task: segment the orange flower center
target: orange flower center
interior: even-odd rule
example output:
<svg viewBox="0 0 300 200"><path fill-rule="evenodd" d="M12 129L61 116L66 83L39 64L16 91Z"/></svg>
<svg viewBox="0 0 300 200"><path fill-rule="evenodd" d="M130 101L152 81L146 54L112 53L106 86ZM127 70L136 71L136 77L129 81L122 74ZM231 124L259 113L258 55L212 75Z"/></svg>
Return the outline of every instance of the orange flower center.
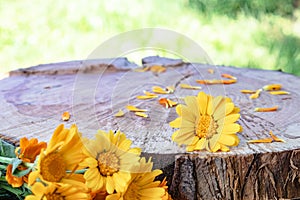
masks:
<svg viewBox="0 0 300 200"><path fill-rule="evenodd" d="M210 138L215 134L217 133L218 124L214 121L213 117L208 115L203 115L205 116L200 116L200 117L197 124L196 129L196 135L200 138Z"/></svg>
<svg viewBox="0 0 300 200"><path fill-rule="evenodd" d="M47 200L64 200L65 198L59 194L53 193L55 194L46 194L45 196Z"/></svg>
<svg viewBox="0 0 300 200"><path fill-rule="evenodd" d="M113 153L109 152L104 152L106 153L101 153L98 158L98 164L100 173L104 176L110 176L119 171L119 160L117 156Z"/></svg>
<svg viewBox="0 0 300 200"><path fill-rule="evenodd" d="M41 164L40 168L41 172L40 172L44 179L44 180L52 182L59 182L66 174L66 168L62 155L58 153L54 152L47 155L41 160Z"/></svg>

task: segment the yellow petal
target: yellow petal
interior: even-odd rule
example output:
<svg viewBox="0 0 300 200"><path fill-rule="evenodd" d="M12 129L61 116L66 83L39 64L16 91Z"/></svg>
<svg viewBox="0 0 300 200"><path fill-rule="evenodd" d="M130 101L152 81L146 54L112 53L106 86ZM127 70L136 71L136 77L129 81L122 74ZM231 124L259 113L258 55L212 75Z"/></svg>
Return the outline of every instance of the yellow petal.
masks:
<svg viewBox="0 0 300 200"><path fill-rule="evenodd" d="M149 92L144 90L143 93L147 96L154 96L158 97L156 94L152 93Z"/></svg>
<svg viewBox="0 0 300 200"><path fill-rule="evenodd" d="M128 105L127 104L126 109L133 112L145 112L148 110L144 109L140 109L132 105Z"/></svg>
<svg viewBox="0 0 300 200"><path fill-rule="evenodd" d="M262 138L264 139L250 140L246 142L248 143L269 143L273 142L273 139L271 138Z"/></svg>
<svg viewBox="0 0 300 200"><path fill-rule="evenodd" d="M182 124L182 118L180 117L178 118L177 118L169 123L170 126L174 128L180 128Z"/></svg>
<svg viewBox="0 0 300 200"><path fill-rule="evenodd" d="M229 125L224 125L224 127L220 127L216 130L219 132L226 134L230 134L237 133L240 129L240 125L238 124L227 124Z"/></svg>
<svg viewBox="0 0 300 200"><path fill-rule="evenodd" d="M208 100L208 96L203 92L199 92L197 96L198 106L199 104L199 109L201 114L204 115L207 113Z"/></svg>
<svg viewBox="0 0 300 200"><path fill-rule="evenodd" d="M205 138L201 138L197 143L195 146L195 150L201 150L205 148L205 143L206 139Z"/></svg>
<svg viewBox="0 0 300 200"><path fill-rule="evenodd" d="M265 90L269 91L280 90L282 86L281 84L269 84L271 85L266 85L262 88Z"/></svg>
<svg viewBox="0 0 300 200"><path fill-rule="evenodd" d="M166 90L158 86L154 86L153 85L152 90L154 93L163 94L168 94L170 93Z"/></svg>
<svg viewBox="0 0 300 200"><path fill-rule="evenodd" d="M184 89L191 89L195 90L199 90L202 88L199 86L194 86L187 84L180 84L180 87Z"/></svg>
<svg viewBox="0 0 300 200"><path fill-rule="evenodd" d="M232 135L221 134L218 141L219 143L229 146L235 146L239 143L239 139L237 135L234 134Z"/></svg>
<svg viewBox="0 0 300 200"><path fill-rule="evenodd" d="M184 99L185 102L187 106L191 113L192 111L196 117L199 113L199 111L197 99L195 96L186 96Z"/></svg>
<svg viewBox="0 0 300 200"><path fill-rule="evenodd" d="M255 90L257 91L248 98L253 99L254 99L258 98L262 90L263 89L257 89L259 90Z"/></svg>
<svg viewBox="0 0 300 200"><path fill-rule="evenodd" d="M273 91L269 92L270 94L275 95L285 95L290 94L290 92L284 91Z"/></svg>
<svg viewBox="0 0 300 200"><path fill-rule="evenodd" d="M274 141L279 142L286 142L282 139L281 139L274 135L272 131L269 132L269 133Z"/></svg>
<svg viewBox="0 0 300 200"><path fill-rule="evenodd" d="M258 112L268 112L277 111L278 110L278 106L273 106L275 107L263 108L255 108L255 111Z"/></svg>
<svg viewBox="0 0 300 200"><path fill-rule="evenodd" d="M226 116L224 120L224 123L227 124L235 123L240 117L240 114L231 114L227 116Z"/></svg>
<svg viewBox="0 0 300 200"><path fill-rule="evenodd" d="M213 69L209 69L207 70L210 74L214 74L214 70Z"/></svg>
<svg viewBox="0 0 300 200"><path fill-rule="evenodd" d="M117 117L121 117L125 115L123 111L121 109L113 116Z"/></svg>
<svg viewBox="0 0 300 200"><path fill-rule="evenodd" d="M157 73L161 73L166 71L166 67L165 67L158 65L154 65L150 67L150 71Z"/></svg>
<svg viewBox="0 0 300 200"><path fill-rule="evenodd" d="M149 95L151 96L144 95L140 95L142 96L137 96L136 98L141 100L152 99L159 97L157 96Z"/></svg>
<svg viewBox="0 0 300 200"><path fill-rule="evenodd" d="M115 186L114 183L113 178L111 176L107 176L106 179L106 189L108 194L112 194L114 191Z"/></svg>
<svg viewBox="0 0 300 200"><path fill-rule="evenodd" d="M222 74L221 76L225 78L233 79L236 80L237 78L229 74Z"/></svg>
<svg viewBox="0 0 300 200"><path fill-rule="evenodd" d="M142 112L135 112L135 115L142 117L147 118L148 116L146 113Z"/></svg>
<svg viewBox="0 0 300 200"><path fill-rule="evenodd" d="M240 90L241 93L248 94L253 94L257 91L249 90Z"/></svg>

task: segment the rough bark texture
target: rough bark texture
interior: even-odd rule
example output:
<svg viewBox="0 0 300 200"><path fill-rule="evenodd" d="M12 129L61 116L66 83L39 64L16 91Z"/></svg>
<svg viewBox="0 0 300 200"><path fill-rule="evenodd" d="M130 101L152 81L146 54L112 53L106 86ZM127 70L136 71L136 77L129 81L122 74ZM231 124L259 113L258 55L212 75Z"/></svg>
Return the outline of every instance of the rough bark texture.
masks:
<svg viewBox="0 0 300 200"><path fill-rule="evenodd" d="M156 57L144 58L142 63L146 66L157 65L163 65L167 67L167 71L159 74L149 71L145 72L137 72L133 69L138 66L122 58L101 60L67 62L43 65L11 72L9 77L0 81L0 101L1 119L0 133L3 137L12 139L16 141L24 136L31 137L36 137L40 140L48 141L53 131L58 124L63 123L69 126L75 122L84 136L91 137L95 134L97 129L112 130L120 129L133 141L133 145L141 147L145 156L152 156L154 163L154 167L163 169L169 184L170 192L175 200L194 199L269 199L292 198L300 197L299 183L300 171L300 125L299 78L282 72L184 63L182 61ZM188 83L197 86L196 79L220 79L222 73L228 73L238 78L238 82L231 85L203 85L201 90L212 95L225 95L231 97L233 101L241 110L241 118L239 122L243 127L243 132L238 135L241 141L238 147L231 148L231 152L223 153L211 153L204 151L186 154L184 147L179 147L171 141L171 136L174 130L167 124L178 116L173 108L167 109L157 103L157 99L144 101L136 99L136 95L142 95L143 90L150 91L152 86L157 85L164 87L172 85L176 86L175 94L165 95L160 95L182 103L182 97L189 95L196 95L199 91L183 89L179 87L179 83ZM291 95L274 96L263 91L258 99L249 99L249 95L239 93L240 89L247 89L256 90L267 84L281 83L284 90L289 91ZM113 115L120 109L125 110L126 104L132 104L139 107L148 109L149 118L143 118L136 116L132 113L126 113L124 117L117 118ZM277 136L284 139L287 143L253 144L248 144L247 140L267 137L271 129ZM276 112L264 113L253 112L255 107L268 107L278 105L280 109ZM71 114L71 119L67 122L61 121L61 114L68 110ZM214 69L216 73L210 74L206 69Z"/></svg>

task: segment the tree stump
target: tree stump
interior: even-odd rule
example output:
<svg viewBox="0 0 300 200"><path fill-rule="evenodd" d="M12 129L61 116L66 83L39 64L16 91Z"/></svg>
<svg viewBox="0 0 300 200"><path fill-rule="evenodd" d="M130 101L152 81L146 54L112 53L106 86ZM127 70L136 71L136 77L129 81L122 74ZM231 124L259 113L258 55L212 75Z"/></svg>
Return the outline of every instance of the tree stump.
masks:
<svg viewBox="0 0 300 200"><path fill-rule="evenodd" d="M133 145L142 148L144 157L152 157L155 168L161 168L167 177L170 193L175 200L214 199L280 199L300 197L300 114L299 110L300 106L300 78L277 71L271 71L252 69L185 63L181 60L162 58L154 56L142 59L145 66L160 65L165 66L167 70L163 74L150 71L142 72L136 72L137 65L129 62L125 58L98 60L78 61L41 65L29 68L12 71L9 77L0 81L0 102L1 118L0 132L3 139L17 141L22 137L36 137L40 140L48 141L57 125L63 122L68 127L75 122L84 136L92 137L98 129L107 130L121 130L133 141ZM240 143L237 147L233 147L230 152L222 152L212 153L205 151L185 153L185 147L179 147L171 140L171 136L174 131L168 123L177 117L174 107L167 109L158 103L157 99L147 100L139 100L135 97L142 94L143 90L151 91L153 85L164 87L172 85L176 87L174 94L160 95L182 103L182 98L188 95L195 95L200 91L204 91L214 96L221 95L230 97L241 110L241 119L237 122L243 126L243 132L239 133ZM250 99L249 95L240 93L241 89L257 90L270 83L278 83L283 85L283 89L291 93L287 95L271 95L267 92L263 91L258 99ZM220 79L223 72L237 77L237 83L228 85L197 85L196 79ZM124 109L128 104L147 109L149 118L138 117L134 113L126 112L124 117L117 118L113 115L120 109ZM248 144L248 140L268 137L270 129L286 143L276 142L272 143ZM254 111L254 107L268 107L279 105L278 111L263 113ZM181 83L202 86L202 90L187 90L179 87ZM71 119L66 122L61 120L61 114L66 111L71 112ZM207 69L213 69L216 73L210 74Z"/></svg>

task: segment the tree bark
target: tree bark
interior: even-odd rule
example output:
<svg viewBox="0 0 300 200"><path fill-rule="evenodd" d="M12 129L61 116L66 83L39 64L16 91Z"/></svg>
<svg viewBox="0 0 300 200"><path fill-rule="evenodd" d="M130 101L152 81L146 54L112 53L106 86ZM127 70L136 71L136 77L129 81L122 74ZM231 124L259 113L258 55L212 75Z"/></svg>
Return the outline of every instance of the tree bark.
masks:
<svg viewBox="0 0 300 200"><path fill-rule="evenodd" d="M144 157L152 157L154 168L162 169L168 181L169 191L174 199L280 199L300 197L300 152L300 111L299 91L300 78L277 71L207 65L194 63L185 63L179 59L169 59L157 57L144 58L142 63L146 66L161 65L168 69L163 73L156 73L151 71L141 72L135 71L137 65L129 62L124 58L100 60L76 61L43 65L12 71L10 77L0 80L0 133L3 138L16 142L22 137L35 137L43 141L48 141L57 125L63 123L68 127L75 122L85 137L92 137L98 129L107 130L121 130L133 141L133 145L142 148ZM158 99L148 100L139 100L135 97L142 94L143 90L151 91L153 85L164 87L172 86L176 88L174 94L162 95L158 98L166 97L183 104L182 98L188 95L195 95L200 91L204 91L214 96L223 95L232 98L234 104L241 109L241 119L237 122L243 126L243 132L238 134L241 143L236 147L232 147L230 152L223 152L211 153L204 151L185 153L185 147L179 147L170 139L174 130L167 124L178 116L173 108L166 109L158 103ZM249 95L240 93L241 89L257 90L270 83L278 83L283 85L283 90L290 92L289 95L272 95L264 90L257 99L250 99ZM196 79L221 79L223 72L237 77L237 83L228 85L200 85L196 83ZM271 129L277 137L284 139L285 143L278 142L257 144L248 144L248 140L268 137ZM141 118L130 112L126 112L125 106L129 104L147 109L149 118ZM265 113L255 112L254 107L269 107L279 105L278 111ZM201 90L188 90L178 87L181 82L203 87ZM70 120L66 122L61 120L61 114L66 111L71 112ZM120 108L125 112L125 116L118 118L113 116ZM216 73L210 74L207 69L213 69Z"/></svg>

